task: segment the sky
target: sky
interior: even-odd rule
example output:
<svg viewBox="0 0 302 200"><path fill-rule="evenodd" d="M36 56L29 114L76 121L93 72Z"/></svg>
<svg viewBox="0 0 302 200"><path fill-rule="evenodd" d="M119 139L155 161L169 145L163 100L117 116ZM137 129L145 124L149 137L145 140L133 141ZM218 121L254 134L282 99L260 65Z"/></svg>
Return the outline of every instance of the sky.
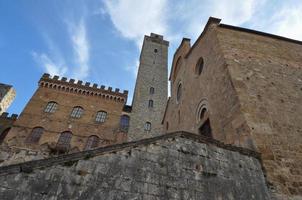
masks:
<svg viewBox="0 0 302 200"><path fill-rule="evenodd" d="M131 104L138 66L140 51L144 35L148 35L152 32L164 35L164 38L170 42L169 51L169 69L170 71L173 54L180 43L183 37L191 38L191 44L193 44L202 31L207 21L210 16L222 19L221 23L244 27L287 37L302 41L302 0L296 0L164 0L51 0L0 0L0 82L13 85L17 93L16 98L7 112L19 114L23 109L37 88L39 79L43 73L48 73L107 86L124 90L129 90L128 104Z"/></svg>

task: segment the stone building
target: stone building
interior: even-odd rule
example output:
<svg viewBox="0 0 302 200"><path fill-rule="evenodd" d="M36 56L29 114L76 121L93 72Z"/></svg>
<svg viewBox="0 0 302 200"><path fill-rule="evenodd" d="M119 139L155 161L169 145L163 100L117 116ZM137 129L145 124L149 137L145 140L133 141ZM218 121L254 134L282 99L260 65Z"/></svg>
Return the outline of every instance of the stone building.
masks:
<svg viewBox="0 0 302 200"><path fill-rule="evenodd" d="M302 105L302 42L252 30L221 24L219 19L210 18L202 34L192 46L189 39L183 39L174 56L170 79L171 83L171 96L168 103L163 121L167 133L181 130L203 135L230 144L251 149L261 153L262 159L268 182L276 193L286 195L302 195Z"/></svg>
<svg viewBox="0 0 302 200"><path fill-rule="evenodd" d="M9 114L7 112L3 112L0 116L0 144L1 144L7 135L9 131L13 125L13 124L17 119L18 115L14 114L13 113L10 117Z"/></svg>
<svg viewBox="0 0 302 200"><path fill-rule="evenodd" d="M13 101L16 95L16 93L14 89L11 85L8 85L0 83L0 114L1 114L6 111Z"/></svg>
<svg viewBox="0 0 302 200"><path fill-rule="evenodd" d="M150 36L145 36L140 57L140 61L133 99L131 117L129 135L129 140L135 140L162 134L163 128L161 122L165 109L168 92L167 94L168 83L167 78L168 68L167 64L168 60L168 48L169 42L163 39L163 36L152 33Z"/></svg>
<svg viewBox="0 0 302 200"><path fill-rule="evenodd" d="M9 146L21 147L39 151L48 151L53 153L60 152L70 152L86 150L88 149L126 141L126 135L129 125L129 115L128 111L124 109L127 99L128 91L120 92L118 88L113 91L111 87L105 89L105 86L98 87L95 83L91 86L87 81L84 85L81 80L76 83L74 79L68 80L64 77L60 79L57 75L52 78L48 74L44 74L39 82L39 86L5 139L5 143Z"/></svg>

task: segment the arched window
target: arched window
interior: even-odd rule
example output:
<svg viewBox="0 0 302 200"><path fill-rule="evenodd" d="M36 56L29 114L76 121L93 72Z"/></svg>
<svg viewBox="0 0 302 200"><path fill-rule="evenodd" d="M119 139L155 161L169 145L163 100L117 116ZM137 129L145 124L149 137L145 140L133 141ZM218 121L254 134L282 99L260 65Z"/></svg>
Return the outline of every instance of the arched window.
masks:
<svg viewBox="0 0 302 200"><path fill-rule="evenodd" d="M80 118L83 113L83 108L79 106L75 106L77 107L74 107L71 113L71 117L76 118Z"/></svg>
<svg viewBox="0 0 302 200"><path fill-rule="evenodd" d="M169 122L166 122L166 130L170 129L169 128Z"/></svg>
<svg viewBox="0 0 302 200"><path fill-rule="evenodd" d="M150 95L154 94L154 87L150 87L149 94L152 94Z"/></svg>
<svg viewBox="0 0 302 200"><path fill-rule="evenodd" d="M11 128L7 128L1 133L0 138L0 145L2 143L7 135Z"/></svg>
<svg viewBox="0 0 302 200"><path fill-rule="evenodd" d="M56 102L52 101L50 103L49 101L46 107L45 106L44 112L49 113L54 113L56 111L57 107L58 104Z"/></svg>
<svg viewBox="0 0 302 200"><path fill-rule="evenodd" d="M195 73L196 75L200 75L202 72L204 65L204 61L202 57L200 57L195 67Z"/></svg>
<svg viewBox="0 0 302 200"><path fill-rule="evenodd" d="M150 132L151 130L151 123L150 122L146 122L144 128L145 131Z"/></svg>
<svg viewBox="0 0 302 200"><path fill-rule="evenodd" d="M69 131L68 131L61 133L61 134L58 140L57 144L57 148L61 151L67 151L70 147L70 142L72 137L72 133Z"/></svg>
<svg viewBox="0 0 302 200"><path fill-rule="evenodd" d="M148 107L149 108L153 108L153 100L149 100Z"/></svg>
<svg viewBox="0 0 302 200"><path fill-rule="evenodd" d="M107 116L107 112L103 111L98 111L96 115L95 121L98 122L102 123L105 122Z"/></svg>
<svg viewBox="0 0 302 200"><path fill-rule="evenodd" d="M126 115L122 115L120 119L120 130L123 132L128 132L129 126L130 117Z"/></svg>
<svg viewBox="0 0 302 200"><path fill-rule="evenodd" d="M199 115L199 119L202 120L204 118L206 111L207 111L205 107L203 108L202 108Z"/></svg>
<svg viewBox="0 0 302 200"><path fill-rule="evenodd" d="M178 104L180 102L182 94L182 85L183 84L179 83L177 90L176 99Z"/></svg>
<svg viewBox="0 0 302 200"><path fill-rule="evenodd" d="M87 140L87 142L85 146L85 150L87 150L98 147L99 141L99 137L94 135L90 136L89 136Z"/></svg>
<svg viewBox="0 0 302 200"><path fill-rule="evenodd" d="M44 128L40 127L35 127L34 129L33 127L31 134L27 137L26 142L29 143L38 143L44 131Z"/></svg>

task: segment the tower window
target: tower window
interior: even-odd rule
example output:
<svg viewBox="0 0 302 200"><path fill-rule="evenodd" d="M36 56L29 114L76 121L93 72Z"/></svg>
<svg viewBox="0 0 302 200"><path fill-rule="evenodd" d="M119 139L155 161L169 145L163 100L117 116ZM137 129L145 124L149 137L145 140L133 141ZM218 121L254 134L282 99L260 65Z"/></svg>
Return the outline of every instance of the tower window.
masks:
<svg viewBox="0 0 302 200"><path fill-rule="evenodd" d="M157 53L158 51L158 49L154 49L154 53Z"/></svg>
<svg viewBox="0 0 302 200"><path fill-rule="evenodd" d="M200 75L202 72L204 65L204 61L202 57L200 57L195 67L195 73L196 75Z"/></svg>
<svg viewBox="0 0 302 200"><path fill-rule="evenodd" d="M98 111L100 112L97 112L95 121L98 122L102 123L105 122L107 116L107 112L103 111Z"/></svg>
<svg viewBox="0 0 302 200"><path fill-rule="evenodd" d="M148 107L149 108L153 108L153 100L149 100Z"/></svg>
<svg viewBox="0 0 302 200"><path fill-rule="evenodd" d="M176 97L177 103L179 103L181 99L182 93L182 85L180 82L177 89L177 93Z"/></svg>
<svg viewBox="0 0 302 200"><path fill-rule="evenodd" d="M153 93L154 95L154 87L150 87L149 93L152 95Z"/></svg>
<svg viewBox="0 0 302 200"><path fill-rule="evenodd" d="M64 151L64 152L68 150L69 150L70 146L71 139L72 137L72 133L69 131L68 131L61 133L61 134L59 138L57 143L57 147L60 151Z"/></svg>
<svg viewBox="0 0 302 200"><path fill-rule="evenodd" d="M49 113L54 113L56 111L57 107L57 103L53 101L50 102L49 101L46 107L45 106L44 112Z"/></svg>
<svg viewBox="0 0 302 200"><path fill-rule="evenodd" d="M45 130L41 127L34 127L32 131L28 138L26 140L27 143L38 143L44 131Z"/></svg>
<svg viewBox="0 0 302 200"><path fill-rule="evenodd" d="M126 132L127 134L129 127L129 125L130 117L126 115L122 115L120 121L120 129L122 132Z"/></svg>
<svg viewBox="0 0 302 200"><path fill-rule="evenodd" d="M94 135L90 136L89 136L87 140L87 142L85 146L85 150L87 150L98 147L99 141L99 137Z"/></svg>
<svg viewBox="0 0 302 200"><path fill-rule="evenodd" d="M71 113L71 117L76 118L80 118L83 113L83 108L79 106L75 106L77 107L74 107Z"/></svg>
<svg viewBox="0 0 302 200"><path fill-rule="evenodd" d="M151 123L150 122L146 122L144 128L145 131L150 132L151 130Z"/></svg>

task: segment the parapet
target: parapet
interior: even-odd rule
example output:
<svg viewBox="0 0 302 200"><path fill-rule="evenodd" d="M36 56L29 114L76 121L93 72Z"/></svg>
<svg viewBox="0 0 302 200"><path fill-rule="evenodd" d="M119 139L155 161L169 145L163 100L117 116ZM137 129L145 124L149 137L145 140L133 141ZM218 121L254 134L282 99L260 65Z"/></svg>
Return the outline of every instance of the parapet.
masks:
<svg viewBox="0 0 302 200"><path fill-rule="evenodd" d="M18 116L17 114L11 114L11 116L9 116L9 113L5 112L3 112L0 116L0 118L5 119L11 120L15 120L19 117Z"/></svg>
<svg viewBox="0 0 302 200"><path fill-rule="evenodd" d="M145 35L145 39L143 40L150 40L150 41L162 44L169 46L169 42L163 39L165 38L161 35L153 33L151 33L150 36Z"/></svg>
<svg viewBox="0 0 302 200"><path fill-rule="evenodd" d="M99 88L97 83L92 84L89 82L82 83L84 82L80 80L79 79L76 83L75 79L69 79L69 82L66 77L62 77L60 80L60 77L55 75L56 76L51 77L50 74L44 73L41 78L39 82L39 86L41 87L45 87L62 91L70 93L75 93L81 95L92 96L96 96L104 98L110 100L112 100L126 103L128 95L128 91L126 90L122 91L121 93L119 88L114 89L111 87L106 88L103 84Z"/></svg>

